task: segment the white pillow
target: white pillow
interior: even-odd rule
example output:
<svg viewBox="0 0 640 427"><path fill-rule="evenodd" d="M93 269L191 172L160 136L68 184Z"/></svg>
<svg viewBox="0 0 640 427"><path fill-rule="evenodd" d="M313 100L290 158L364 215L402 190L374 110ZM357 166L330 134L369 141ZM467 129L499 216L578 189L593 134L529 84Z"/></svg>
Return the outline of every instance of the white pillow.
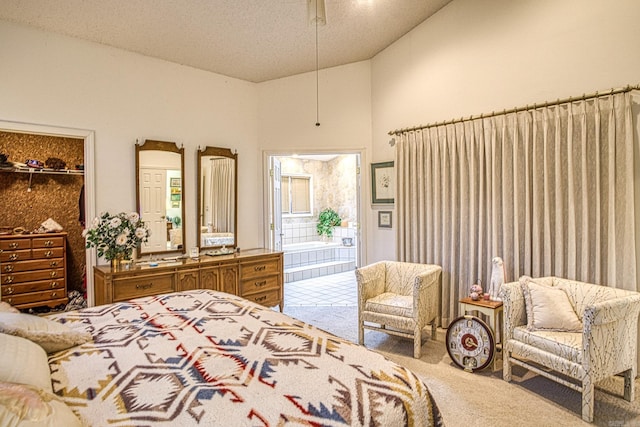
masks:
<svg viewBox="0 0 640 427"><path fill-rule="evenodd" d="M40 345L48 353L59 351L90 341L92 337L89 333L76 331L60 323L38 316L22 313L18 313L0 312L0 332L21 337L26 338Z"/></svg>
<svg viewBox="0 0 640 427"><path fill-rule="evenodd" d="M33 426L56 427L61 426L70 427L81 426L80 421L65 403L57 396L32 386L5 382L0 382L0 425L7 426L29 427Z"/></svg>
<svg viewBox="0 0 640 427"><path fill-rule="evenodd" d="M19 313L20 311L14 307L7 303L3 301L0 301L0 312L6 312Z"/></svg>
<svg viewBox="0 0 640 427"><path fill-rule="evenodd" d="M38 345L24 338L4 334L0 334L0 381L30 385L45 391L52 392L52 388L47 355L43 349Z"/></svg>
<svg viewBox="0 0 640 427"><path fill-rule="evenodd" d="M567 332L582 332L583 326L571 303L567 294L564 290L536 282L530 278L525 276L520 279L520 283L524 296L527 315L527 329L531 331L542 329L547 330Z"/></svg>

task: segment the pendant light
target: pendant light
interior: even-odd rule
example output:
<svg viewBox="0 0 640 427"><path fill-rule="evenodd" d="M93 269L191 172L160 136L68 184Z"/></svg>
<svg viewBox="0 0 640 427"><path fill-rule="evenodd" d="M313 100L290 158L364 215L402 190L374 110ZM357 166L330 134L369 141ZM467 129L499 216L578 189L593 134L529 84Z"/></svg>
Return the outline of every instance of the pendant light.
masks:
<svg viewBox="0 0 640 427"><path fill-rule="evenodd" d="M320 127L319 114L319 59L318 36L318 25L326 25L326 17L325 0L307 0L309 23L315 26L315 39L316 83L316 118L315 127Z"/></svg>

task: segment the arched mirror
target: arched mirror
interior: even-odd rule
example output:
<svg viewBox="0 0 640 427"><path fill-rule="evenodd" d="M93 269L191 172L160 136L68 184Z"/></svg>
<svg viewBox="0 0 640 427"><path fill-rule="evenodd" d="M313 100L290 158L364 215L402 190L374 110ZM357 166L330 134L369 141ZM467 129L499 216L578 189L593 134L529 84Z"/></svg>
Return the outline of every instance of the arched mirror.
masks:
<svg viewBox="0 0 640 427"><path fill-rule="evenodd" d="M213 147L206 147L198 152L198 228L197 233L200 249L221 248L231 248L237 246L237 154L232 153L230 149Z"/></svg>
<svg viewBox="0 0 640 427"><path fill-rule="evenodd" d="M136 152L137 208L142 220L147 224L151 232L148 242L142 244L138 251L138 256L149 254L154 254L172 252L185 252L184 195L184 148L180 148L173 142L146 140L142 145L136 144Z"/></svg>

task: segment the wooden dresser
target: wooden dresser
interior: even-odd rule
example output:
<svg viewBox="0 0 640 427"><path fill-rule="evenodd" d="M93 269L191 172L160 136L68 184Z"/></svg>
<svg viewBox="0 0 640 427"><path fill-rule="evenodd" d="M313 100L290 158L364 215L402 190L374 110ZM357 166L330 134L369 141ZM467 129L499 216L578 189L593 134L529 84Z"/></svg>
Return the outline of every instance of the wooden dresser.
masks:
<svg viewBox="0 0 640 427"><path fill-rule="evenodd" d="M1 300L6 302L19 309L43 306L55 307L68 302L66 278L66 241L67 233L57 233L14 235L0 235L0 290Z"/></svg>
<svg viewBox="0 0 640 427"><path fill-rule="evenodd" d="M144 263L137 263L130 270L112 271L111 266L95 266L94 271L94 287L95 305L99 305L170 292L198 289L210 289L238 295L265 306L278 306L281 312L283 308L283 253L264 249L249 249L232 255L210 256L203 255L199 260L186 259L173 262L163 262L154 268Z"/></svg>

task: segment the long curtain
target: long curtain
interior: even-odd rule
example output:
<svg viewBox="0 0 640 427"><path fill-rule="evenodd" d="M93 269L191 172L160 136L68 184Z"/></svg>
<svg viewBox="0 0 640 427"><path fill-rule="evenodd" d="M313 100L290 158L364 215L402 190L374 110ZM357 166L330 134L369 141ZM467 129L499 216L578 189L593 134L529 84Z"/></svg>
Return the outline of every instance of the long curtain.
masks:
<svg viewBox="0 0 640 427"><path fill-rule="evenodd" d="M233 226L235 215L235 198L234 194L235 184L235 164L233 159L223 158L212 158L210 167L207 171L205 177L206 186L204 191L208 198L205 202L205 220L207 224L211 224L214 232L234 232Z"/></svg>
<svg viewBox="0 0 640 427"><path fill-rule="evenodd" d="M410 131L398 135L396 154L397 191L397 247L399 260L442 265L443 270L442 303L442 323L444 327L458 314L458 300L468 295L470 285L478 279L488 284L491 258L498 256L503 257L507 281L513 281L526 274L535 277L552 275L630 290L638 290L636 271L634 192L634 140L630 93L621 93L581 101Z"/></svg>

